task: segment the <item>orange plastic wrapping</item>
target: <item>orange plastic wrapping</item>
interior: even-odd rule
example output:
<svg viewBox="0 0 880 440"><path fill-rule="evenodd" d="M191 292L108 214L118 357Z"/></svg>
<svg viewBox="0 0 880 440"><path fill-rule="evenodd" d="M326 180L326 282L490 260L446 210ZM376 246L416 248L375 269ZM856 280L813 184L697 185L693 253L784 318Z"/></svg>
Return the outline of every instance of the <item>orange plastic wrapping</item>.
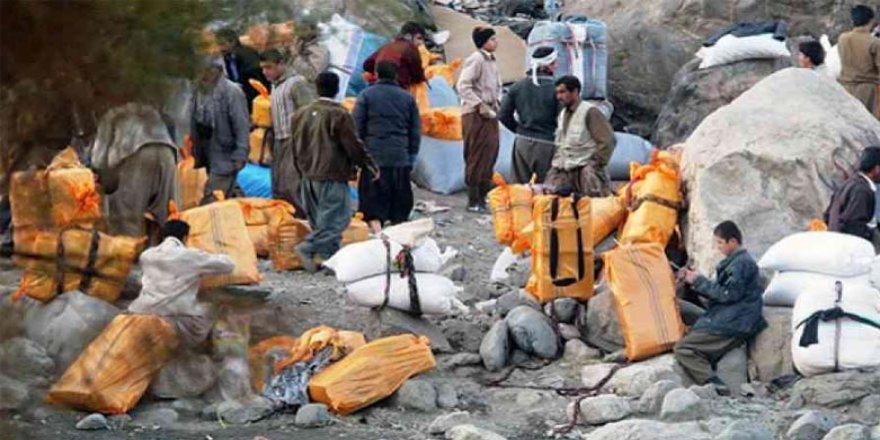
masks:
<svg viewBox="0 0 880 440"><path fill-rule="evenodd" d="M211 253L228 255L235 263L235 269L228 274L206 276L202 280L202 288L208 288L239 284L258 284L261 280L261 276L257 268L257 258L253 243L250 239L240 205L234 200L217 202L184 211L179 214L179 218L190 225L190 234L186 245Z"/></svg>
<svg viewBox="0 0 880 440"><path fill-rule="evenodd" d="M586 197L579 198L576 205L578 220L574 219L574 197L543 195L534 198L532 234L532 274L525 288L542 304L561 297L569 297L584 301L588 300L593 294L594 268L591 223L591 200ZM558 238L558 250L554 253L551 248L551 239L554 229ZM558 211L555 222L552 215L554 199L558 201ZM557 261L555 277L552 271L552 262ZM579 258L583 265L579 266Z"/></svg>
<svg viewBox="0 0 880 440"><path fill-rule="evenodd" d="M369 239L370 231L368 224L363 219L364 217L362 213L358 212L352 219L347 229L343 232L342 236L341 245L344 246L355 243L365 241Z"/></svg>
<svg viewBox="0 0 880 440"><path fill-rule="evenodd" d="M429 66L435 62L442 60L443 56L436 53L430 52L424 44L418 45L418 49L423 69L427 69Z"/></svg>
<svg viewBox="0 0 880 440"><path fill-rule="evenodd" d="M272 162L272 157L273 141L272 136L267 136L268 130L262 127L256 127L251 132L249 136L249 149L248 158L249 162L263 166L270 166Z"/></svg>
<svg viewBox="0 0 880 440"><path fill-rule="evenodd" d="M308 222L300 219L296 219L286 214L279 211L273 211L271 214L269 231L270 255L273 264L273 268L277 271L284 271L295 270L301 268L301 263L294 251L294 247L304 240L307 235L312 232Z"/></svg>
<svg viewBox="0 0 880 440"><path fill-rule="evenodd" d="M615 231L619 226L623 224L627 216L627 211L623 201L618 197L611 196L602 198L592 198L592 225L591 227L594 246L600 243Z"/></svg>
<svg viewBox="0 0 880 440"><path fill-rule="evenodd" d="M425 69L426 78L431 79L438 76L442 77L450 86L454 87L456 82L455 79L455 73L463 64L462 59L456 59L447 64L437 64L429 66Z"/></svg>
<svg viewBox="0 0 880 440"><path fill-rule="evenodd" d="M685 330L676 299L673 273L662 246L656 243L623 244L619 247L604 254L605 274L611 289L625 342L626 359L633 361L644 359L670 350L683 335Z"/></svg>
<svg viewBox="0 0 880 440"><path fill-rule="evenodd" d="M24 295L43 302L48 302L60 293L76 290L112 303L117 300L133 265L145 245L146 237L109 236L98 232L79 229L69 229L59 232L46 231L27 234L26 238L17 233L17 253L14 259L17 266L26 269L14 298L19 298ZM63 284L59 290L59 282ZM60 267L62 274L58 273Z"/></svg>
<svg viewBox="0 0 880 440"><path fill-rule="evenodd" d="M631 183L624 190L625 200L631 211L621 232L619 241L626 243L658 243L665 246L677 227L678 213L682 200L680 189L681 182L678 162L673 154L655 150L648 165L633 164L631 168Z"/></svg>
<svg viewBox="0 0 880 440"><path fill-rule="evenodd" d="M269 92L263 84L257 80L251 78L248 83L260 94L253 99L251 117L253 125L262 128L267 128L272 126L271 109L271 100Z"/></svg>
<svg viewBox="0 0 880 440"><path fill-rule="evenodd" d="M496 239L500 244L514 247L514 243L519 242L518 249L527 249L531 240L523 231L532 221L532 212L533 192L531 186L527 184L520 184L508 185L500 174L496 172L493 176L493 182L497 186L488 193L489 205L493 215L493 224L495 231Z"/></svg>
<svg viewBox="0 0 880 440"><path fill-rule="evenodd" d="M184 148L180 148L181 156L181 160L177 166L177 173L181 205L180 209L187 210L198 206L204 196L205 188L208 178L206 168L195 169L195 160L191 152L191 139L187 136Z"/></svg>
<svg viewBox="0 0 880 440"><path fill-rule="evenodd" d="M366 407L391 395L409 378L434 368L436 363L431 352L429 338L413 335L400 335L375 340L356 350L341 360L327 367L312 378L309 383L309 393L312 400L325 404L333 411L342 415L347 415Z"/></svg>
<svg viewBox="0 0 880 440"><path fill-rule="evenodd" d="M275 227L281 227L285 218L289 218L292 223L295 209L290 203L282 200L277 200L257 198L236 198L231 200L239 205L250 237L255 249L256 254L261 257L269 257L272 245L271 236L278 236L278 232L269 230L274 226L270 224L274 213L278 212L279 218Z"/></svg>
<svg viewBox="0 0 880 440"><path fill-rule="evenodd" d="M430 109L429 91L427 82L421 82L410 86L409 91L415 99L420 114L426 114Z"/></svg>
<svg viewBox="0 0 880 440"><path fill-rule="evenodd" d="M813 219L808 226L808 231L813 232L818 232L827 231L828 227L826 223L822 220L818 219Z"/></svg>
<svg viewBox="0 0 880 440"><path fill-rule="evenodd" d="M440 108L433 108L423 112L421 118L424 135L437 139L453 141L458 141L463 139L461 109L458 107L442 107Z"/></svg>
<svg viewBox="0 0 880 440"><path fill-rule="evenodd" d="M356 105L357 99L356 97L345 97L341 103L341 104L349 113L353 113L354 110Z"/></svg>
<svg viewBox="0 0 880 440"><path fill-rule="evenodd" d="M163 318L147 315L118 315L82 353L49 392L47 400L51 403L104 414L124 414L135 406L143 395L154 376L172 356L177 344L174 326Z"/></svg>

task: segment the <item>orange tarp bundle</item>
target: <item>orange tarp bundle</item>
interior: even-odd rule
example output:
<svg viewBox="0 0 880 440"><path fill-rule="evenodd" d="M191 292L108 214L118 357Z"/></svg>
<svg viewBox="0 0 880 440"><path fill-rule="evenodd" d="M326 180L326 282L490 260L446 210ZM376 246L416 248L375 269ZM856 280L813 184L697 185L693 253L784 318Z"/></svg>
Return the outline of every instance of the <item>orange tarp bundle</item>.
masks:
<svg viewBox="0 0 880 440"><path fill-rule="evenodd" d="M181 205L181 209L185 210L197 207L204 196L205 188L208 179L206 168L195 169L195 159L192 154L192 143L191 139L188 135L184 143L184 147L180 149L182 158L177 167L177 175L178 179Z"/></svg>
<svg viewBox="0 0 880 440"><path fill-rule="evenodd" d="M584 301L588 300L593 294L593 247L591 225L591 200L586 197L578 198L576 205L573 196L566 197L547 195L534 197L532 235L532 274L525 289L542 304L561 297L569 297Z"/></svg>
<svg viewBox="0 0 880 440"><path fill-rule="evenodd" d="M614 232L626 219L627 215L627 211L623 201L618 197L611 196L602 198L592 198L592 237L594 246L598 244Z"/></svg>
<svg viewBox="0 0 880 440"><path fill-rule="evenodd" d="M270 248L270 257L273 264L273 268L277 271L295 270L301 268L301 262L294 252L294 247L304 240L307 235L312 232L308 222L300 219L296 219L279 211L273 211L270 218L269 236Z"/></svg>
<svg viewBox="0 0 880 440"><path fill-rule="evenodd" d="M455 79L455 73L463 64L462 59L456 59L447 64L437 64L429 66L425 69L426 78L431 79L438 76L443 77L449 85L454 87L456 82Z"/></svg>
<svg viewBox="0 0 880 440"><path fill-rule="evenodd" d="M262 278L257 268L257 258L253 243L250 238L240 206L235 200L213 202L208 205L195 208L173 215L190 224L190 234L186 245L211 253L228 255L235 263L235 269L228 274L206 276L202 280L201 287L208 288L239 284L258 284Z"/></svg>
<svg viewBox="0 0 880 440"><path fill-rule="evenodd" d="M260 52L264 51L270 48L282 48L290 45L295 41L294 24L291 20L287 22L271 24L267 23L262 23L251 26L239 39L242 44L253 47Z"/></svg>
<svg viewBox="0 0 880 440"><path fill-rule="evenodd" d="M343 232L342 236L341 245L344 246L355 243L365 241L369 239L370 230L368 224L363 219L364 217L362 213L358 212L352 219L347 229Z"/></svg>
<svg viewBox="0 0 880 440"><path fill-rule="evenodd" d="M357 97L345 97L341 103L341 104L349 113L353 113L357 101Z"/></svg>
<svg viewBox="0 0 880 440"><path fill-rule="evenodd" d="M631 211L621 232L619 240L624 243L658 243L665 246L677 228L678 210L681 206L682 200L680 189L681 184L679 164L675 156L671 153L654 150L649 164L644 165L632 164L631 171L631 183L623 190L626 204Z"/></svg>
<svg viewBox="0 0 880 440"><path fill-rule="evenodd" d="M436 62L442 60L443 56L436 53L430 52L424 44L418 45L418 48L420 57L422 64L423 69L427 69L431 65Z"/></svg>
<svg viewBox="0 0 880 440"><path fill-rule="evenodd" d="M493 176L493 181L497 186L488 193L489 205L491 210L496 239L500 244L514 247L515 242L521 243L516 248L527 249L531 239L523 230L532 222L532 212L533 192L530 184L520 184L508 185L500 174L496 172Z"/></svg>
<svg viewBox="0 0 880 440"><path fill-rule="evenodd" d="M136 405L146 390L154 376L172 356L177 344L174 326L163 318L147 315L118 315L84 351L50 390L46 399L51 403L104 414L124 414Z"/></svg>
<svg viewBox="0 0 880 440"><path fill-rule="evenodd" d="M422 112L421 119L424 135L437 139L453 141L463 140L461 107L443 107L429 109L427 112Z"/></svg>
<svg viewBox="0 0 880 440"><path fill-rule="evenodd" d="M281 221L284 217L288 217L292 220L295 213L295 208L288 202L281 200L277 200L257 198L234 198L229 201L237 203L240 207L249 236L254 246L256 254L261 257L267 257L270 255L271 243L270 235L279 235L271 232L270 220L276 211L280 212L279 224L275 226L280 226Z"/></svg>
<svg viewBox="0 0 880 440"><path fill-rule="evenodd" d="M268 128L272 126L271 109L271 98L268 89L259 81L255 79L250 79L249 83L259 94L253 99L251 116L253 125L262 128Z"/></svg>
<svg viewBox="0 0 880 440"><path fill-rule="evenodd" d="M429 90L427 82L421 82L410 86L409 91L413 96L416 102L420 115L426 114L431 108L429 97Z"/></svg>
<svg viewBox="0 0 880 440"><path fill-rule="evenodd" d="M815 232L827 231L828 229L827 224L823 221L819 219L813 219L808 226L808 231Z"/></svg>
<svg viewBox="0 0 880 440"><path fill-rule="evenodd" d="M333 411L342 415L347 415L366 407L393 394L405 381L414 376L434 368L436 363L431 351L428 337L412 335L400 335L375 340L354 351L341 360L327 367L312 378L309 383L309 393L312 400L325 404Z"/></svg>
<svg viewBox="0 0 880 440"><path fill-rule="evenodd" d="M623 244L619 247L604 254L606 278L611 289L625 342L626 359L633 361L644 359L670 350L683 335L685 330L676 299L673 273L662 246L656 243Z"/></svg>
<svg viewBox="0 0 880 440"><path fill-rule="evenodd" d="M117 300L133 265L145 245L146 237L109 236L98 232L79 229L69 229L58 232L47 231L17 234L15 263L26 270L14 298L18 299L24 295L43 302L48 302L61 293L77 290L112 303Z"/></svg>
<svg viewBox="0 0 880 440"><path fill-rule="evenodd" d="M249 147L248 160L252 163L264 166L270 166L272 162L273 137L267 128L257 127L251 131L249 138Z"/></svg>

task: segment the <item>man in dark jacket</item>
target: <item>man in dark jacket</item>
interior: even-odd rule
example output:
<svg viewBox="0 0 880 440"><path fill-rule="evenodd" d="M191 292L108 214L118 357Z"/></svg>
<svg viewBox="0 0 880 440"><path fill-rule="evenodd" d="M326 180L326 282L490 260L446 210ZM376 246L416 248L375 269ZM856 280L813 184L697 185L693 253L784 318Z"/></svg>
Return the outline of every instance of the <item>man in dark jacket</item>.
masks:
<svg viewBox="0 0 880 440"><path fill-rule="evenodd" d="M240 85L246 96L248 113L251 112L253 99L260 93L250 85L249 80L256 79L269 89L270 83L263 74L260 67L260 57L258 52L253 48L244 45L240 42L238 34L234 30L227 28L217 32L217 38L223 58L226 76L232 81Z"/></svg>
<svg viewBox="0 0 880 440"><path fill-rule="evenodd" d="M316 82L319 99L305 107L297 110L292 119L293 153L291 159L302 177L300 188L301 199L313 230L294 250L306 271L315 272L321 262L329 258L339 249L342 233L349 225L352 214L350 206L348 181L354 177L358 168L368 171L378 180L381 176L373 160L358 137L354 120L345 108L333 100L339 90L339 77L333 72L325 72L318 75Z"/></svg>
<svg viewBox="0 0 880 440"><path fill-rule="evenodd" d="M527 78L520 80L512 86L502 100L499 115L500 122L508 129L516 134L512 161L517 183L528 183L534 173L537 183L542 183L551 167L555 148L554 138L557 125L557 120L561 107L555 95L554 75L556 68L557 52L551 47L540 47L533 52L531 59L531 69Z"/></svg>
<svg viewBox="0 0 880 440"><path fill-rule="evenodd" d="M860 160L859 171L850 177L833 195L829 206L825 213L825 219L829 230L857 236L873 242L876 229L875 210L875 204L876 182L880 182L880 147L868 147L863 150Z"/></svg>
<svg viewBox="0 0 880 440"><path fill-rule="evenodd" d="M717 248L726 257L716 266L716 279L712 281L685 268L678 274L707 304L707 311L697 321L692 328L674 347L675 357L689 375L699 384L713 383L720 395L729 394L729 389L714 373L714 366L726 353L740 346L767 326L762 314L762 291L759 281L759 270L756 263L742 246L742 234L734 222L726 221L715 227L714 236Z"/></svg>
<svg viewBox="0 0 880 440"><path fill-rule="evenodd" d="M391 61L397 68L397 79L401 87L407 90L413 85L427 81L418 48L425 40L425 29L417 23L407 22L403 26L399 35L392 41L384 45L364 61L363 70L369 73L374 73L378 63L384 61Z"/></svg>
<svg viewBox="0 0 880 440"><path fill-rule="evenodd" d="M386 221L395 224L407 221L414 204L410 176L420 145L420 115L415 99L398 85L395 65L387 60L379 63L376 69L379 82L362 92L357 100L354 113L359 135L366 143L369 152L379 166L381 178L377 180L368 169L361 172L359 183L359 208L374 232L378 233Z"/></svg>

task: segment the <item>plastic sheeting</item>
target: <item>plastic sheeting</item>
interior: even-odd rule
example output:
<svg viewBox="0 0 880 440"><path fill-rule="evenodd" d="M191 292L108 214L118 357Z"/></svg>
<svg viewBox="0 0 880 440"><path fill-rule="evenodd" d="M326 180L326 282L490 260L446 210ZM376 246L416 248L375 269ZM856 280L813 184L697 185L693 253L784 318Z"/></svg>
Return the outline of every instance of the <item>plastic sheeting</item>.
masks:
<svg viewBox="0 0 880 440"><path fill-rule="evenodd" d="M238 174L236 180L239 186L247 197L268 198L272 198L271 185L271 170L270 168L248 163Z"/></svg>
<svg viewBox="0 0 880 440"><path fill-rule="evenodd" d="M621 180L625 181L630 179L630 175L631 163L635 162L642 165L647 164L650 160L653 147L651 143L640 137L632 134L615 132L616 146L608 165L607 170L612 180Z"/></svg>
<svg viewBox="0 0 880 440"><path fill-rule="evenodd" d="M336 101L340 101L346 96L354 96L368 86L362 77L363 72L362 65L367 58L387 41L385 38L365 31L360 27L350 22L338 14L334 14L329 22L319 24L320 34L320 44L330 52L330 70L340 75L340 90Z"/></svg>
<svg viewBox="0 0 880 440"><path fill-rule="evenodd" d="M556 76L575 75L580 79L583 86L581 93L583 98L604 98L608 96L608 66L607 27L604 22L581 16L570 16L561 21L543 21L537 22L528 37L528 49L526 55L527 60L536 49L543 46L553 46L558 54Z"/></svg>

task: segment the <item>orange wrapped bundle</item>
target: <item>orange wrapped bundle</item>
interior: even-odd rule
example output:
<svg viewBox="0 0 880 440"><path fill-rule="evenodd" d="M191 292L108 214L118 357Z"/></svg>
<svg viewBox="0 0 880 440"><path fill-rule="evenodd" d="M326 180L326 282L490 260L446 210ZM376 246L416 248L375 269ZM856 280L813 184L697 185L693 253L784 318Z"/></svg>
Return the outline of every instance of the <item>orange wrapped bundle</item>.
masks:
<svg viewBox="0 0 880 440"><path fill-rule="evenodd" d="M177 175L178 179L181 205L181 209L185 210L197 207L204 196L205 188L208 179L206 168L195 169L195 159L192 154L192 142L188 135L185 141L184 147L180 149L181 155L181 160L178 164L177 169Z"/></svg>
<svg viewBox="0 0 880 440"><path fill-rule="evenodd" d="M364 217L362 213L358 212L352 219L348 228L344 231L342 236L341 245L345 246L349 244L365 241L369 239L370 231L368 224L363 219Z"/></svg>
<svg viewBox="0 0 880 440"><path fill-rule="evenodd" d="M625 205L620 198L612 196L601 198L592 198L592 225L591 229L594 246L600 243L617 229L626 220L627 212Z"/></svg>
<svg viewBox="0 0 880 440"><path fill-rule="evenodd" d="M259 393L263 391L267 380L274 372L272 368L275 359L283 359L297 346L297 338L290 336L283 335L269 338L249 348L248 353L248 363L250 367L252 376L252 380L255 391Z"/></svg>
<svg viewBox="0 0 880 440"><path fill-rule="evenodd" d="M591 225L591 199L584 197L580 198L543 195L534 198L532 237L532 274L525 288L542 304L561 297L568 297L583 301L589 300L593 293L593 247Z"/></svg>
<svg viewBox="0 0 880 440"><path fill-rule="evenodd" d="M253 125L260 128L268 128L272 126L271 109L271 98L268 89L259 81L255 79L250 79L249 84L260 94L252 100L252 113L251 113Z"/></svg>
<svg viewBox="0 0 880 440"><path fill-rule="evenodd" d="M276 212L280 213L278 223L273 226L282 228L282 222L285 217L290 219L290 222L284 222L284 225L292 223L295 209L289 202L278 200L255 198L236 198L229 201L237 203L240 207L249 236L254 246L256 254L261 257L268 257L273 244L270 237L279 235L277 231L271 231L272 227L271 220Z"/></svg>
<svg viewBox="0 0 880 440"><path fill-rule="evenodd" d="M812 219L808 226L808 231L815 232L820 232L828 230L827 224L822 220L818 219Z"/></svg>
<svg viewBox="0 0 880 440"><path fill-rule="evenodd" d="M604 254L606 279L612 292L624 339L627 359L633 361L644 359L670 350L683 335L685 330L676 299L673 273L662 246L656 243L623 244L619 247Z"/></svg>
<svg viewBox="0 0 880 440"><path fill-rule="evenodd" d="M415 99L420 114L424 114L430 111L429 91L427 82L421 82L410 86L409 90Z"/></svg>
<svg viewBox="0 0 880 440"><path fill-rule="evenodd" d="M43 302L48 302L61 293L77 290L112 303L117 300L133 265L145 244L146 238L139 237L109 236L98 232L78 229L67 229L60 232L33 232L23 239L21 235L17 235L17 254L14 259L17 266L26 269L14 298L18 299L24 295Z"/></svg>
<svg viewBox="0 0 880 440"><path fill-rule="evenodd" d="M493 224L497 241L503 245L514 246L515 241L521 243L515 247L527 250L530 239L523 230L532 222L532 210L533 192L530 185L508 185L500 174L496 172L493 176L493 181L497 186L488 193L489 205L493 215Z"/></svg>
<svg viewBox="0 0 880 440"><path fill-rule="evenodd" d="M437 139L455 141L459 141L463 139L462 130L462 120L460 107L446 107L442 108L434 108L429 111L426 116L423 116L422 120L425 127L423 131L425 135Z"/></svg>
<svg viewBox="0 0 880 440"><path fill-rule="evenodd" d="M399 335L376 340L356 350L338 362L331 365L314 376L309 383L309 393L312 400L326 404L333 411L342 415L347 415L366 407L391 395L409 378L434 368L436 363L431 351L429 341L425 336Z"/></svg>
<svg viewBox="0 0 880 440"><path fill-rule="evenodd" d="M445 64L439 64L428 66L425 70L426 78L431 79L440 75L450 86L454 87L456 83L455 77L455 73L463 64L462 59L454 59L451 63Z"/></svg>
<svg viewBox="0 0 880 440"><path fill-rule="evenodd" d="M341 105L351 114L354 110L356 105L357 99L356 97L345 97L341 103Z"/></svg>
<svg viewBox="0 0 880 440"><path fill-rule="evenodd" d="M307 235L312 232L308 222L294 218L286 213L282 213L278 211L273 211L271 215L269 232L270 252L270 257L273 264L273 268L277 271L284 271L295 270L301 268L301 263L294 251L294 247L304 240Z"/></svg>
<svg viewBox="0 0 880 440"><path fill-rule="evenodd" d="M429 66L435 62L442 60L443 56L436 53L430 52L424 44L418 45L418 49L423 69L427 69Z"/></svg>
<svg viewBox="0 0 880 440"><path fill-rule="evenodd" d="M625 200L631 211L621 232L619 240L625 243L659 243L665 247L677 226L678 210L681 206L682 200L680 189L681 182L678 162L672 154L655 150L648 165L633 164L631 171L631 182L625 191Z"/></svg>
<svg viewBox="0 0 880 440"><path fill-rule="evenodd" d="M268 128L257 127L252 130L249 136L249 147L248 160L252 163L267 167L271 165L272 161L272 152L274 140L271 132Z"/></svg>
<svg viewBox="0 0 880 440"><path fill-rule="evenodd" d="M173 325L163 318L147 315L118 315L82 353L74 364L70 366L61 378L49 391L47 400L51 403L104 414L124 414L134 407L143 395L155 375L171 357L178 343Z"/></svg>

